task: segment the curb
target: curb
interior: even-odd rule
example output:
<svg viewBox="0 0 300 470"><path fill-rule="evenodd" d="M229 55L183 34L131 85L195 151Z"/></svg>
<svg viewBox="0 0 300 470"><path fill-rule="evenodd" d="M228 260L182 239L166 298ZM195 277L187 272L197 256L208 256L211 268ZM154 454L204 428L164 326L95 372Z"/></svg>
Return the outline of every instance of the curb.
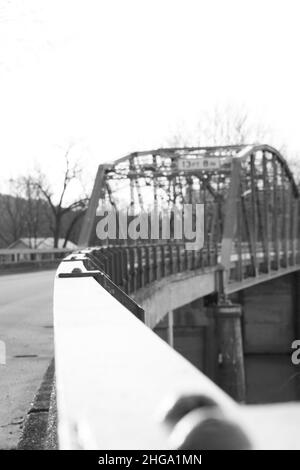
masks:
<svg viewBox="0 0 300 470"><path fill-rule="evenodd" d="M52 359L43 378L42 382L25 419L23 433L17 446L17 450L41 450L45 449L45 444L46 444L51 397L53 389L54 375L55 366L54 365L54 359Z"/></svg>

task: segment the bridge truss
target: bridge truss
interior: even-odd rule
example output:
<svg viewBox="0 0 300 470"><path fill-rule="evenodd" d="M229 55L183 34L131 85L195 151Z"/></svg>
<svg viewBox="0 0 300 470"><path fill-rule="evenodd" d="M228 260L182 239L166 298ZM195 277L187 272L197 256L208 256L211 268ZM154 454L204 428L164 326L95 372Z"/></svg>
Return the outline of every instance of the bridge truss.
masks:
<svg viewBox="0 0 300 470"><path fill-rule="evenodd" d="M267 145L237 145L231 146L179 148L167 148L133 153L112 163L100 164L79 241L81 247L101 245L97 250L98 256L109 275L128 292L160 278L177 272L215 266L224 270L225 289L229 282L243 282L247 279L256 279L260 276L295 268L299 263L299 192L287 163L277 150ZM132 215L158 208L171 211L174 206L181 208L185 204L204 204L205 217L204 238L204 247L200 250L187 251L182 240L177 240L171 235L170 240L157 240L141 239L134 242L124 239L110 240L100 243L96 236L97 210L102 209L108 210L113 208L117 211L126 211Z"/></svg>

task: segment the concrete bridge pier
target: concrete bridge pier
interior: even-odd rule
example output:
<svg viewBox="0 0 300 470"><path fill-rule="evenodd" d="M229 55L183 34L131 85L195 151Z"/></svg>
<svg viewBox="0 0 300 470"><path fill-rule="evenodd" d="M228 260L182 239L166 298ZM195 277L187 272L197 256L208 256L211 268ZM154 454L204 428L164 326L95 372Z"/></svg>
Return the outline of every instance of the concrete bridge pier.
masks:
<svg viewBox="0 0 300 470"><path fill-rule="evenodd" d="M244 402L246 393L243 344L241 322L242 308L240 304L228 302L218 302L215 296L206 296L174 310L169 312L155 328L154 331L171 346L180 353L237 401Z"/></svg>
<svg viewBox="0 0 300 470"><path fill-rule="evenodd" d="M245 372L242 333L241 323L242 309L240 304L224 303L220 303L216 305L214 311L216 319L216 338L218 350L217 369L217 382L220 387L237 401L242 402L246 402L246 395Z"/></svg>

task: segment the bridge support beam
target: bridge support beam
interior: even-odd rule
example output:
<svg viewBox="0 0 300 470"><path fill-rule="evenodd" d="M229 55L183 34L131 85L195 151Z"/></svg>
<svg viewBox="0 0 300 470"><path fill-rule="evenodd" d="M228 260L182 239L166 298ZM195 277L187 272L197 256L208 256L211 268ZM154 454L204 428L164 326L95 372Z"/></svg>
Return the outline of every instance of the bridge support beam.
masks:
<svg viewBox="0 0 300 470"><path fill-rule="evenodd" d="M245 374L242 336L241 325L241 307L239 304L221 303L215 307L215 312L217 327L218 360L217 377L218 385L238 402L245 402L246 395Z"/></svg>

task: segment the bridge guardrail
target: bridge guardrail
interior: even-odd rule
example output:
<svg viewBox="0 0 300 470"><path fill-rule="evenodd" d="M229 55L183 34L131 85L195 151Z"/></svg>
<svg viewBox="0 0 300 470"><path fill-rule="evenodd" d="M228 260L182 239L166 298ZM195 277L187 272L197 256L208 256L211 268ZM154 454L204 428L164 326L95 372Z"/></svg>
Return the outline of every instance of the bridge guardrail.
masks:
<svg viewBox="0 0 300 470"><path fill-rule="evenodd" d="M120 287L128 294L134 293L135 291L163 278L167 276L179 273L217 265L217 251L212 249L194 250L189 251L185 250L183 243L161 244L150 244L130 246L116 246L91 249L85 252L92 264L101 269Z"/></svg>

